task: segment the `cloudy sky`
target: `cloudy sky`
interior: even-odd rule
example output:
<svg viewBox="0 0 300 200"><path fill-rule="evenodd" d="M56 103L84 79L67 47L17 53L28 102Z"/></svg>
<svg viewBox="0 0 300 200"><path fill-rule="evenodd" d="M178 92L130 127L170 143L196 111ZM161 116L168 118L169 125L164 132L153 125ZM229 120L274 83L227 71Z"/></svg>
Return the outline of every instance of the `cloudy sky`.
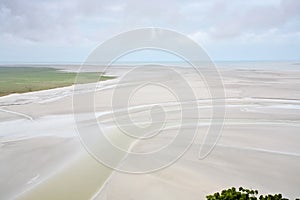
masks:
<svg viewBox="0 0 300 200"><path fill-rule="evenodd" d="M129 0L125 1L113 0L0 0L0 62L13 62L17 63L28 62L82 62L97 45L116 34L135 28L148 27L159 27L171 29L187 35L199 43L208 53L213 60L300 60L300 0L188 0L184 1L176 0Z"/></svg>

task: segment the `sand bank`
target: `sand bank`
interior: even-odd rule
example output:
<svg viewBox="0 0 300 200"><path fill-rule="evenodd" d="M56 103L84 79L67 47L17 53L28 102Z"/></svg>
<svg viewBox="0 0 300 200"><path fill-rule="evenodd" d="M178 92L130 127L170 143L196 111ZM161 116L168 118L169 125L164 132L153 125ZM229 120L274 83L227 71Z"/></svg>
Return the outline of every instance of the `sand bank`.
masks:
<svg viewBox="0 0 300 200"><path fill-rule="evenodd" d="M188 81L196 96L195 102L199 111L199 126L197 137L190 149L176 162L163 170L141 175L132 175L124 173L112 171L93 159L85 150L79 141L72 113L72 87L0 98L1 109L11 112L0 111L1 149L1 176L5 179L0 183L1 193L7 199L17 197L21 199L89 199L93 197L97 199L204 199L207 194L232 186L243 186L258 189L263 193L272 192L280 192L291 199L299 195L299 186L300 150L299 146L300 94L298 87L300 75L299 71L282 71L225 69L221 71L226 93L226 117L222 135L215 149L203 160L198 160L199 150L210 123L212 101L218 106L219 99L211 100L206 85L188 68L176 68ZM135 125L143 126L152 122L161 123L158 121L152 121L148 111L156 104L163 105L167 121L161 133L147 140L136 141L122 136L115 125L112 110L111 99L119 78L98 85L95 95L95 109L97 121L106 128L105 134L112 136L112 141L127 150L134 141L131 152L144 153L166 147L175 138L177 127L183 127L183 131L187 131L196 124L194 119L186 119L184 124L180 125L181 110L180 105L184 104L185 112L190 114L194 108L189 101L178 103L170 93L161 91L159 87L145 87L132 98L129 105L131 118ZM138 76L132 77L120 86L119 90L136 86L144 80L151 82L164 81L181 91L181 84L169 74L149 66ZM93 85L88 85L76 93L76 97L83 100L77 111L84 114L90 111L89 106L84 103L86 94L93 91ZM180 144L171 148L168 154L159 154L156 158L158 164L168 159L181 148ZM127 115L126 108L121 103L116 105L117 116L120 120ZM136 161L130 158L121 161L134 170ZM92 121L85 121L87 125L96 126ZM116 70L120 74L129 70ZM161 116L159 109L154 115Z"/></svg>

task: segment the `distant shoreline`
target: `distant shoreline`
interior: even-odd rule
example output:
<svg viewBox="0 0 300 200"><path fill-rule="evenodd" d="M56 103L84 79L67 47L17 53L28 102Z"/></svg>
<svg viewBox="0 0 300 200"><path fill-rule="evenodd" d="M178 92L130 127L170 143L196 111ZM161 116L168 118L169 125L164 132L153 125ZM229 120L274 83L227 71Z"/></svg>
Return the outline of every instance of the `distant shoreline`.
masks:
<svg viewBox="0 0 300 200"><path fill-rule="evenodd" d="M300 71L300 60L243 60L239 61L237 60L233 61L227 60L218 60L216 61L212 60L215 66L220 69L238 69L261 70L279 70ZM76 71L83 67L90 67L95 69L98 68L105 69L107 63L83 63L77 62L79 63L73 62L75 63L69 62L52 62L54 63L49 62L41 63L43 62L31 63L26 63L0 62L0 68L5 67L11 67L15 68L19 67L34 68L51 68L55 69L64 70L72 67L72 72ZM167 65L177 67L190 67L190 65L184 61L124 61L120 62L112 63L111 66L116 67L136 66L151 65Z"/></svg>

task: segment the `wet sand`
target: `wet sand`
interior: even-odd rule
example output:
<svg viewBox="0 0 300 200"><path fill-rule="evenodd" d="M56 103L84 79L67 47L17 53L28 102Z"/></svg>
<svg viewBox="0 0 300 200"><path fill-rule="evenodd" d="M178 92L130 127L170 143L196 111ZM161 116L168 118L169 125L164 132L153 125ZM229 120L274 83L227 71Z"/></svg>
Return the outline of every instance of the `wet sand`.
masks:
<svg viewBox="0 0 300 200"><path fill-rule="evenodd" d="M211 111L210 95L204 83L197 77L192 69L175 68L187 78L196 95L200 122L197 137L190 149L176 162L167 168L147 174L135 175L113 171L99 163L88 154L79 140L74 122L72 104L72 87L36 92L30 94L14 95L0 98L0 137L1 143L0 176L4 177L0 183L0 192L3 199L76 199L109 199L204 199L206 195L231 186L241 186L258 189L263 193L280 193L289 198L299 197L300 155L299 143L300 139L300 92L298 88L300 81L300 71L269 70L221 69L226 95L226 117L221 138L212 152L204 159L198 159L199 150L209 126ZM112 141L125 149L129 149L131 144L135 144L129 151L139 153L153 151L166 146L176 135L176 128L180 121L180 108L171 94L162 92L159 88L147 87L132 99L130 106L131 118L136 124L149 123L149 110L152 104L163 103L168 120L162 133L148 140L137 141L123 136L114 124L110 100L119 79L99 83L95 96L95 110L98 122L105 128L105 133ZM158 81L167 81L180 91L181 84L175 79L155 68L148 65L140 76L132 77L123 87L138 85L141 80ZM84 101L84 95L94 90L88 85L81 91L77 91L76 96ZM156 157L158 163L168 159L170 155L162 153ZM83 103L78 107L78 112L83 114L88 111L88 106ZM121 161L134 170L136 162L129 159ZM117 117L122 118L127 114L120 103ZM109 73L119 75L129 70L116 68ZM190 119L185 122L183 130L187 131L194 121ZM180 146L173 146L170 152L178 152ZM115 161L123 159L125 155L120 155ZM90 121L90 126L97 126Z"/></svg>

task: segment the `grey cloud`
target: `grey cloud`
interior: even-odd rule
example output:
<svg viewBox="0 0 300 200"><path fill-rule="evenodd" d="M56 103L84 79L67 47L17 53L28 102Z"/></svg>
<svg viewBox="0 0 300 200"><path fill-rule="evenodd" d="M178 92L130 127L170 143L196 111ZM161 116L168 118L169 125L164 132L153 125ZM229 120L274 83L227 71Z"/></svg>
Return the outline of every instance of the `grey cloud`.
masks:
<svg viewBox="0 0 300 200"><path fill-rule="evenodd" d="M33 0L2 0L0 3L0 35L8 35L26 40L37 42L52 41L61 41L72 40L72 38L87 38L94 39L94 35L99 35L100 31L106 32L116 30L126 29L141 26L155 26L157 25L164 26L164 23L169 24L176 24L180 18L177 5L174 1L170 0L162 1L158 0L148 1L131 0L127 1L112 0L66 0L60 1L56 0L52 1L48 0L43 1ZM93 33L90 32L92 28Z"/></svg>
<svg viewBox="0 0 300 200"><path fill-rule="evenodd" d="M67 42L91 40L99 40L105 38L109 35L132 28L148 26L158 26L170 28L188 33L201 29L201 32L205 32L213 38L225 39L237 37L244 34L261 32L276 28L283 29L288 26L293 28L286 28L287 31L295 31L295 25L289 24L299 22L300 6L300 0L281 0L278 4L270 3L261 3L261 0L247 2L234 0L230 1L218 0L207 1L201 0L202 1L189 0L184 2L177 0L154 0L150 1L132 0L123 1L119 0L42 0L0 0L0 37L4 35L31 41L40 42L52 42L56 41ZM268 2L276 2L269 0Z"/></svg>
<svg viewBox="0 0 300 200"><path fill-rule="evenodd" d="M107 15L111 18L117 10L110 1L100 1L92 0L89 2L82 0L78 0L52 1L48 0L44 1L32 0L2 0L0 3L0 35L9 35L26 40L35 41L62 41L71 40L75 38L85 37L85 31L81 29L80 19L85 17L90 18Z"/></svg>
<svg viewBox="0 0 300 200"><path fill-rule="evenodd" d="M284 29L284 26L294 20L299 20L300 14L300 1L296 0L283 0L277 5L251 5L247 8L239 7L231 7L229 3L229 5L225 5L220 18L216 15L212 20L210 30L209 30L212 37L222 39L239 36L244 34L251 33L259 33L273 29ZM220 7L216 7L218 8L217 12L215 10L211 10L210 13L215 13L220 13Z"/></svg>
<svg viewBox="0 0 300 200"><path fill-rule="evenodd" d="M18 0L5 0L0 2L0 12L1 34L7 34L12 35L26 39L35 41L47 39L54 39L58 37L62 33L64 29L68 30L69 27L72 26L72 21L70 21L70 18L63 16L65 15L62 9L65 5L61 7L61 5L54 3L56 2L30 0L26 1Z"/></svg>

